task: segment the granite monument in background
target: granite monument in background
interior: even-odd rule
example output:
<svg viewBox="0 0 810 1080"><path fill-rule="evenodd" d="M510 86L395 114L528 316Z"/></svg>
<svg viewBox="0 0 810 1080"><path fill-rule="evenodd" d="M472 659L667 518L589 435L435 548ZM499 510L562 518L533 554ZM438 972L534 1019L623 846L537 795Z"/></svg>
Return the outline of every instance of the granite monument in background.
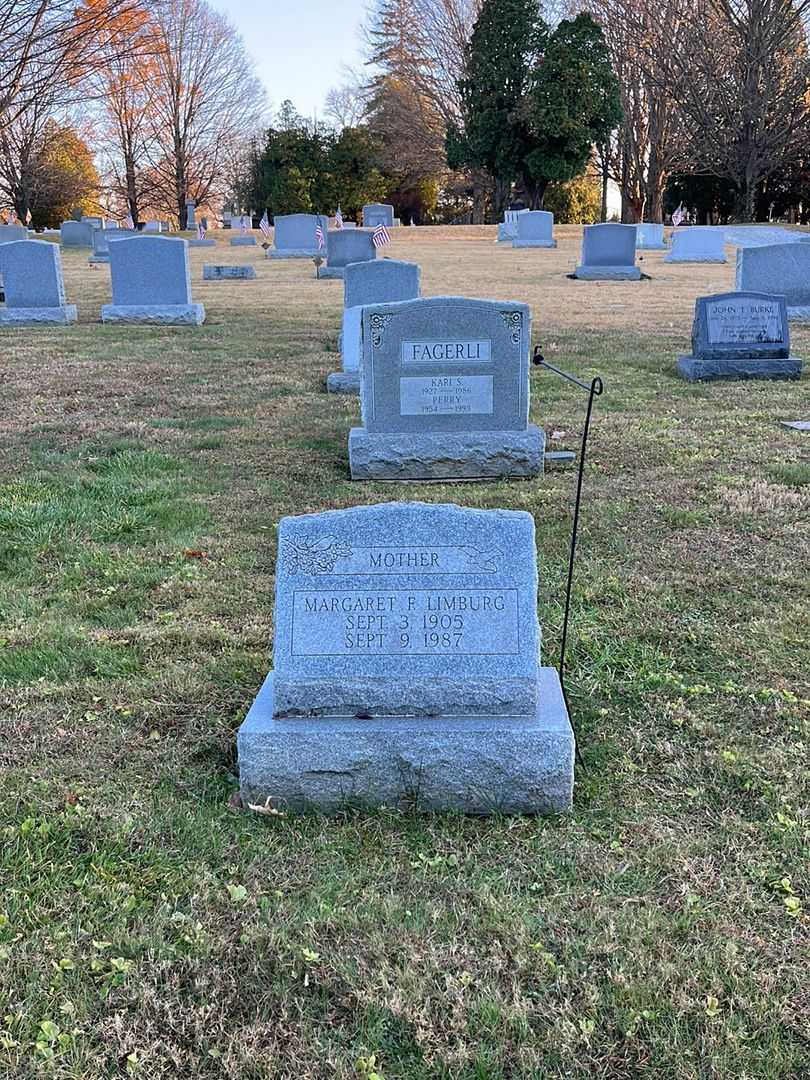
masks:
<svg viewBox="0 0 810 1080"><path fill-rule="evenodd" d="M642 272L635 264L636 238L636 225L605 223L585 226L583 231L581 263L576 269L574 275L577 279L590 280L639 280Z"/></svg>

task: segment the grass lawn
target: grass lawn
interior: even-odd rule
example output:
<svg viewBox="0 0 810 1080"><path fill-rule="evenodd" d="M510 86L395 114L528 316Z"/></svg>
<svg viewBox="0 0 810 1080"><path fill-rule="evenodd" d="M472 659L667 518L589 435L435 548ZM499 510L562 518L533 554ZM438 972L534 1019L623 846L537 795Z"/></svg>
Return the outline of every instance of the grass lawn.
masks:
<svg viewBox="0 0 810 1080"><path fill-rule="evenodd" d="M529 510L536 522L545 660L556 664L575 475L557 468L537 481L437 485L353 484L348 478L347 431L359 418L358 400L325 394L325 375L337 369L342 282L316 281L309 261L265 261L260 247L191 251L195 299L208 311L203 328L106 327L95 321L109 296L109 268L87 266L86 253L63 254L68 299L80 307L77 327L0 330L0 1077L93 1080L104 1077L410 1080L544 1080L549 1077L796 1078L810 1077L810 817L807 782L810 711L810 435L778 426L778 419L810 419L809 382L688 385L675 378L675 359L688 350L695 296L733 288L733 265L677 266L647 252L640 284L571 281L582 230L562 226L556 251L495 247L493 227L399 229L387 254L421 263L424 295L454 294L528 301L547 359L585 379L600 373L607 389L595 407L569 661L569 687L585 766L577 771L574 813L545 821L353 811L337 818L263 816L235 806L235 732L272 662L275 530L280 516L403 498ZM576 448L586 399L550 373L532 370L532 420L559 435L550 448ZM204 260L255 264L256 282L201 282ZM793 354L810 358L810 329L793 327Z"/></svg>

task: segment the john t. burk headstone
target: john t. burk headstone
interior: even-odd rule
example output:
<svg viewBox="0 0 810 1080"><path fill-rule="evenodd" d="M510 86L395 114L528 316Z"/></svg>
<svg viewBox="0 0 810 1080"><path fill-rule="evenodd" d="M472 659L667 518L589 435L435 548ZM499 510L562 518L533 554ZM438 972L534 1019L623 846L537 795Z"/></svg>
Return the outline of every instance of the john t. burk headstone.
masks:
<svg viewBox="0 0 810 1080"><path fill-rule="evenodd" d="M349 264L344 270L344 309L341 338L342 371L330 374L326 380L329 392L359 394L362 333L362 309L364 305L399 301L417 298L420 294L420 268L416 264L386 259Z"/></svg>
<svg viewBox="0 0 810 1080"><path fill-rule="evenodd" d="M66 304L59 247L47 241L35 240L22 240L0 244L0 279L3 283L5 307L0 306L0 325L68 324L77 321L76 305Z"/></svg>
<svg viewBox="0 0 810 1080"><path fill-rule="evenodd" d="M678 359L677 372L688 381L705 381L721 379L755 379L798 378L801 373L802 360L791 356L787 308L784 296L752 292L732 292L699 298L696 303L692 337L692 355Z"/></svg>
<svg viewBox="0 0 810 1080"><path fill-rule="evenodd" d="M351 429L349 440L350 469L353 479L455 479L485 477L530 477L543 472L544 432L529 422L529 383L530 311L526 304L454 297L438 297L363 307L362 326L361 403L363 427Z"/></svg>
<svg viewBox="0 0 810 1080"><path fill-rule="evenodd" d="M335 811L354 803L487 813L543 813L567 810L572 802L574 739L556 670L541 666L534 520L529 513L418 503L393 503L282 519L279 524L273 668L237 735L242 803Z"/></svg>
<svg viewBox="0 0 810 1080"><path fill-rule="evenodd" d="M159 236L138 236L114 241L109 245L113 304L102 307L101 316L103 322L143 323L169 325L200 325L205 319L204 305L192 303L188 248L185 239Z"/></svg>

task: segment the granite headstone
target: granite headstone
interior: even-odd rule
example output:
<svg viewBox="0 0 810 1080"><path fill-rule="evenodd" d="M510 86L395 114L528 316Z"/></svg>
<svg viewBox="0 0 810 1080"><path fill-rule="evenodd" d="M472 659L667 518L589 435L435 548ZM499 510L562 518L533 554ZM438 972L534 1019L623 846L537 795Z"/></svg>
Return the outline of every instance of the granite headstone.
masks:
<svg viewBox="0 0 810 1080"><path fill-rule="evenodd" d="M321 278L343 278L345 268L348 264L373 260L377 258L377 249L374 244L372 230L366 229L342 230L330 230L327 236L327 264L318 271Z"/></svg>
<svg viewBox="0 0 810 1080"><path fill-rule="evenodd" d="M389 228L395 226L394 207L389 204L375 203L377 204L368 204L363 207L363 225L367 228L374 228L379 225L383 225Z"/></svg>
<svg viewBox="0 0 810 1080"><path fill-rule="evenodd" d="M437 297L363 307L362 316L361 408L363 427L351 429L349 440L350 469L353 479L459 479L483 477L532 477L543 470L544 432L529 423L529 383L530 311L526 304L455 297Z"/></svg>
<svg viewBox="0 0 810 1080"><path fill-rule="evenodd" d="M663 262L672 263L682 262L693 263L726 263L724 230L720 227L706 226L680 226L673 231L671 249Z"/></svg>
<svg viewBox="0 0 810 1080"><path fill-rule="evenodd" d="M280 521L274 628L274 666L237 735L242 804L337 811L352 803L483 813L540 813L566 811L572 804L574 740L556 670L541 667L534 519L529 513L416 503L394 503L285 518Z"/></svg>
<svg viewBox="0 0 810 1080"><path fill-rule="evenodd" d="M28 230L23 225L17 224L4 224L0 223L0 243L5 243L18 241L27 239Z"/></svg>
<svg viewBox="0 0 810 1080"><path fill-rule="evenodd" d="M77 221L72 219L62 222L60 230L60 241L62 246L66 248L84 248L93 249L93 234L95 230L95 226L85 220Z"/></svg>
<svg viewBox="0 0 810 1080"><path fill-rule="evenodd" d="M21 240L0 244L0 276L3 282L5 307L0 307L0 325L33 325L43 323L68 324L76 321L77 311L75 305L66 305L59 247L47 241L39 240Z"/></svg>
<svg viewBox="0 0 810 1080"><path fill-rule="evenodd" d="M720 294L699 298L696 303L692 337L692 355L678 358L677 371L687 381L706 381L720 379L753 379L798 378L801 373L801 360L791 356L787 310L784 296L772 295L747 291Z"/></svg>
<svg viewBox="0 0 810 1080"><path fill-rule="evenodd" d="M640 270L635 264L636 236L636 226L616 223L604 223L585 226L583 230L582 251L582 263L576 268L574 276L579 279L588 280L639 280L641 276Z"/></svg>
<svg viewBox="0 0 810 1080"><path fill-rule="evenodd" d="M361 318L363 305L415 299L420 296L420 269L418 265L394 260L384 259L350 264L344 270L344 309L341 338L342 371L329 374L326 386L330 392L359 394L361 343Z"/></svg>
<svg viewBox="0 0 810 1080"><path fill-rule="evenodd" d="M109 241L117 242L119 238L138 235L138 231L118 228L112 229L95 229L93 236L93 255L87 260L91 264L100 264L109 263Z"/></svg>
<svg viewBox="0 0 810 1080"><path fill-rule="evenodd" d="M165 325L200 325L205 319L204 305L192 303L187 241L181 238L157 236L137 236L117 240L109 245L113 303L102 307L101 316L103 322L160 324Z"/></svg>
<svg viewBox="0 0 810 1080"><path fill-rule="evenodd" d="M551 248L557 246L553 236L554 215L546 211L526 211L516 216L516 234L513 240L513 248L536 247Z"/></svg>
<svg viewBox="0 0 810 1080"><path fill-rule="evenodd" d="M255 267L247 265L223 265L205 264L203 267L203 280L252 280L256 278L256 271Z"/></svg>
<svg viewBox="0 0 810 1080"><path fill-rule="evenodd" d="M738 249L736 260L736 288L742 290L751 290L781 295L785 297L789 318L799 320L810 319L810 246L803 243L783 243L754 248Z"/></svg>
<svg viewBox="0 0 810 1080"><path fill-rule="evenodd" d="M666 250L667 246L664 233L664 225L657 223L645 223L644 222L636 224L637 233L636 246L638 250Z"/></svg>
<svg viewBox="0 0 810 1080"><path fill-rule="evenodd" d="M268 258L275 259L306 258L311 259L318 255L319 249L316 237L316 228L319 221L325 238L327 234L328 221L320 215L298 213L300 214L276 215L274 221L273 247L268 253Z"/></svg>

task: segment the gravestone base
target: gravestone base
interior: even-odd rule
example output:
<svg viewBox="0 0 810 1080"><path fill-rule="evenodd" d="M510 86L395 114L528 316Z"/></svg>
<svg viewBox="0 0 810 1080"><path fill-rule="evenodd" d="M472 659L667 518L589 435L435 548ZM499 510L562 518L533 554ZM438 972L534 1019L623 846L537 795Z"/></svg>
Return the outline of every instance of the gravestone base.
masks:
<svg viewBox="0 0 810 1080"><path fill-rule="evenodd" d="M93 255L88 258L88 265L103 264L110 264L110 259L109 254L99 254L97 255Z"/></svg>
<svg viewBox="0 0 810 1080"><path fill-rule="evenodd" d="M519 242L516 237L512 242L512 247L516 249L546 248L557 248L557 241L553 240L548 242L538 243Z"/></svg>
<svg viewBox="0 0 810 1080"><path fill-rule="evenodd" d="M319 270L318 277L322 279L344 279L344 267L334 267L322 266Z"/></svg>
<svg viewBox="0 0 810 1080"><path fill-rule="evenodd" d="M575 270L574 277L581 280L641 280L641 268L634 266L600 266L580 265Z"/></svg>
<svg viewBox="0 0 810 1080"><path fill-rule="evenodd" d="M702 358L691 356L683 356L678 359L677 366L678 375L690 382L726 379L798 379L801 374L802 360L794 357L780 358Z"/></svg>
<svg viewBox="0 0 810 1080"><path fill-rule="evenodd" d="M16 326L46 324L68 325L77 321L77 307L73 304L51 307L15 308L0 308L0 326Z"/></svg>
<svg viewBox="0 0 810 1080"><path fill-rule="evenodd" d="M360 388L360 378L359 371L355 372L340 372L330 373L327 378L327 389L329 393L347 394L359 396Z"/></svg>
<svg viewBox="0 0 810 1080"><path fill-rule="evenodd" d="M532 814L560 813L572 808L574 737L556 669L545 667L540 668L538 707L534 716L416 717L281 719L274 718L274 674L269 674L237 735L242 805L270 803L282 809L338 812L348 805L385 806L486 815L491 813Z"/></svg>
<svg viewBox="0 0 810 1080"><path fill-rule="evenodd" d="M796 306L792 307L788 306L787 311L788 319L792 321L810 321L810 306Z"/></svg>
<svg viewBox="0 0 810 1080"><path fill-rule="evenodd" d="M238 236L230 239L230 246L256 246L256 238L253 236Z"/></svg>
<svg viewBox="0 0 810 1080"><path fill-rule="evenodd" d="M728 261L726 257L699 257L688 254L680 256L673 252L666 256L662 261L666 263L695 263L724 264Z"/></svg>
<svg viewBox="0 0 810 1080"><path fill-rule="evenodd" d="M370 433L364 428L352 428L349 435L349 454L351 477L355 480L457 479L461 478L498 477L530 478L542 474L544 465L545 432L533 425L529 425L525 431L480 431L445 433Z"/></svg>
<svg viewBox="0 0 810 1080"><path fill-rule="evenodd" d="M205 264L203 267L203 280L252 280L256 278L256 271L254 267L249 265L223 265Z"/></svg>
<svg viewBox="0 0 810 1080"><path fill-rule="evenodd" d="M272 259L312 259L323 253L316 249L277 249L273 248L266 253L266 257Z"/></svg>
<svg viewBox="0 0 810 1080"><path fill-rule="evenodd" d="M101 311L101 319L103 323L121 323L163 325L202 325L205 319L205 310L202 304L182 305L103 305Z"/></svg>
<svg viewBox="0 0 810 1080"><path fill-rule="evenodd" d="M665 251L670 249L666 242L658 244L641 244L637 245L637 251L643 252L650 251Z"/></svg>
<svg viewBox="0 0 810 1080"><path fill-rule="evenodd" d="M190 239L188 242L189 247L201 248L204 247L216 247L216 240L212 239Z"/></svg>

